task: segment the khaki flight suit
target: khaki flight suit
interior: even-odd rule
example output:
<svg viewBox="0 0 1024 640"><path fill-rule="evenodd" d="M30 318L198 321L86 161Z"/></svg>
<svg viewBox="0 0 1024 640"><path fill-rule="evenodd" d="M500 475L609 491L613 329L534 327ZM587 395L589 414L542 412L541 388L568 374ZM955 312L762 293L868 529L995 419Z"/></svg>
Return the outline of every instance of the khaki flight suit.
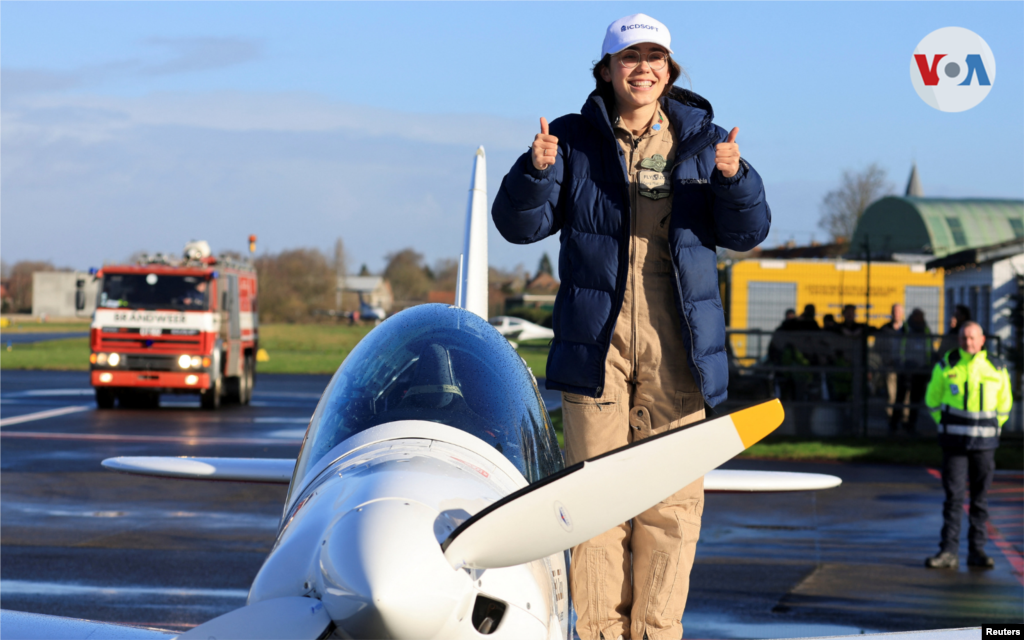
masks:
<svg viewBox="0 0 1024 640"><path fill-rule="evenodd" d="M570 465L648 437L704 418L703 397L689 370L673 295L674 278L668 243L668 231L672 196L652 199L640 194L641 162L658 154L666 160L665 183L670 186L669 173L675 159L675 141L667 117L659 110L651 122L662 125L658 131L651 126L637 138L616 121L615 132L629 168L632 213L627 287L607 358L603 395L596 399L572 393L562 393L563 419L567 461ZM578 617L577 632L582 640L625 638L659 640L677 640L682 637L682 621L703 511L703 477L631 520L572 549L571 588Z"/></svg>

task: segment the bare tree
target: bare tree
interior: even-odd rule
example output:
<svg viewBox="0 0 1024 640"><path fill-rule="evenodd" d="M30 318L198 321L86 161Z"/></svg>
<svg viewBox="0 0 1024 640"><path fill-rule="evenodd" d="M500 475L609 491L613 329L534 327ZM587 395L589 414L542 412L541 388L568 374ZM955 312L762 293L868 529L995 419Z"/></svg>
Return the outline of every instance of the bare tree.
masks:
<svg viewBox="0 0 1024 640"><path fill-rule="evenodd" d="M48 272L57 270L50 261L19 261L10 268L8 283L8 291L11 299L10 306L12 311L16 313L31 313L33 297L33 273L38 272Z"/></svg>
<svg viewBox="0 0 1024 640"><path fill-rule="evenodd" d="M410 248L386 255L387 266L384 271L384 276L390 282L396 302L401 305L405 305L426 300L428 292L431 287L431 278L423 262L423 255Z"/></svg>
<svg viewBox="0 0 1024 640"><path fill-rule="evenodd" d="M318 249L293 249L274 255L270 254L262 255L254 261L259 275L259 310L261 322L307 322L311 320L315 311L329 308L334 301L336 279L334 270L325 256Z"/></svg>
<svg viewBox="0 0 1024 640"><path fill-rule="evenodd" d="M821 215L818 226L830 234L834 242L847 242L851 239L859 219L867 207L877 199L893 192L893 185L887 181L886 171L874 162L860 172L849 170L844 171L841 185L838 189L828 192L821 203Z"/></svg>

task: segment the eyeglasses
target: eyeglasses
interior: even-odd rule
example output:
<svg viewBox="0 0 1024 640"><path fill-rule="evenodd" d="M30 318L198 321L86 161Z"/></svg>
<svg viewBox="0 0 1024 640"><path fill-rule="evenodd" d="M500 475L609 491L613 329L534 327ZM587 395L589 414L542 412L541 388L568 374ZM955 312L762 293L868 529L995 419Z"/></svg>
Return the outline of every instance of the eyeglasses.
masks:
<svg viewBox="0 0 1024 640"><path fill-rule="evenodd" d="M628 49L618 55L619 62L625 69L630 70L634 69L640 64L643 57L639 51ZM668 58L668 54L662 51L652 51L646 56L646 60L650 68L655 71L659 71L665 68Z"/></svg>

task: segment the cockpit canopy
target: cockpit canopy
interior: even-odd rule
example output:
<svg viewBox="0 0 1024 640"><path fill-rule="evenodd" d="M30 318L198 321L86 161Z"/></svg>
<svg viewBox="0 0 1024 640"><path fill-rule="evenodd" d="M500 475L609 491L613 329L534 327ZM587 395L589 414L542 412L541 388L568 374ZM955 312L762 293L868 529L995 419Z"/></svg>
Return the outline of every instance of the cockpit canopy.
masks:
<svg viewBox="0 0 1024 640"><path fill-rule="evenodd" d="M469 433L490 444L512 462L528 481L534 482L562 468L563 463L554 432L533 377L511 345L484 320L463 309L440 304L429 304L412 307L388 319L365 337L342 363L320 400L298 458L293 483L301 481L323 456L344 440L371 427L400 420L420 420L440 423Z"/></svg>

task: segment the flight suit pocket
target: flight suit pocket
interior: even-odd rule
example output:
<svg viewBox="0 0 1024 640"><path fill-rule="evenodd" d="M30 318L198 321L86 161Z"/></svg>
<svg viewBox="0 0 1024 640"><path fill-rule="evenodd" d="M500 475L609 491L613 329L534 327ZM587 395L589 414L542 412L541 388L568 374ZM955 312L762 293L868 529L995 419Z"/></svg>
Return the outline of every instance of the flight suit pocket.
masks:
<svg viewBox="0 0 1024 640"><path fill-rule="evenodd" d="M680 521L693 525L698 526L697 533L701 524L704 501L703 498L689 497L676 502L676 513ZM701 479L701 484L700 491L703 492L703 483ZM688 534L684 531L683 539L687 538Z"/></svg>
<svg viewBox="0 0 1024 640"><path fill-rule="evenodd" d="M570 410L585 413L594 413L617 412L619 403L615 397L609 397L593 398L578 394L563 392L562 397L563 407Z"/></svg>
<svg viewBox="0 0 1024 640"><path fill-rule="evenodd" d="M698 391L678 391L676 395L676 401L675 405L677 426L683 426L704 419L705 415L704 410L704 402L702 394Z"/></svg>

